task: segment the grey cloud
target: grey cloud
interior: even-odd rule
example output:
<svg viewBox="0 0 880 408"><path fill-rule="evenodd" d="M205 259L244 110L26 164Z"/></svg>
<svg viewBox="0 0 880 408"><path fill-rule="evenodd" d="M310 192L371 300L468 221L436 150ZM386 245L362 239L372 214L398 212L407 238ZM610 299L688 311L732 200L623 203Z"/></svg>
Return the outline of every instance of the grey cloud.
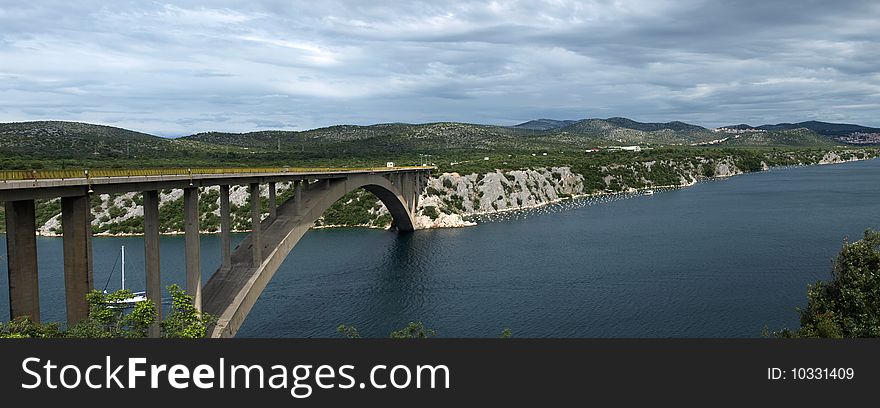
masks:
<svg viewBox="0 0 880 408"><path fill-rule="evenodd" d="M513 1L481 4L466 1L426 2L373 1L295 2L277 0L247 1L87 2L47 1L0 9L0 121L55 119L92 121L174 136L209 130L244 131L277 127L301 129L340 123L414 122L444 120L510 124L538 117L568 118L622 116L645 120L686 120L709 126L743 122L760 123L822 118L880 126L873 107L880 106L880 38L875 29L880 7L875 1L808 1L795 4L782 1Z"/></svg>

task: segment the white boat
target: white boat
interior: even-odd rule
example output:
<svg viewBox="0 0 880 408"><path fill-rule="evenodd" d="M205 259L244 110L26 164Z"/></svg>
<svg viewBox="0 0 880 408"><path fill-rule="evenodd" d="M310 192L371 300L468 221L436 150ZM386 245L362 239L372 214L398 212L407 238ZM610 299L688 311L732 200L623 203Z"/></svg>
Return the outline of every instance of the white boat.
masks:
<svg viewBox="0 0 880 408"><path fill-rule="evenodd" d="M649 189L644 191L644 195L646 195L650 196L654 194L654 190Z"/></svg>
<svg viewBox="0 0 880 408"><path fill-rule="evenodd" d="M139 302L146 300L145 292L141 291L142 292L133 292L131 296L122 300L114 302L107 304L111 307L120 308L127 308L134 307ZM121 248L121 289L125 290L125 255L124 244ZM103 293L107 294L106 289Z"/></svg>

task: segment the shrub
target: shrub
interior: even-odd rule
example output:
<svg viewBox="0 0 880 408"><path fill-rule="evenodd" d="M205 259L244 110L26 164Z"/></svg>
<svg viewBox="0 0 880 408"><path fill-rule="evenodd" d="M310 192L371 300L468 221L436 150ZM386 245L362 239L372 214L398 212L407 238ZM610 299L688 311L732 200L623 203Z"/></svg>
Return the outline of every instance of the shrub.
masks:
<svg viewBox="0 0 880 408"><path fill-rule="evenodd" d="M108 294L93 289L86 297L89 307L89 317L68 330L67 337L88 338L138 338L147 336L149 326L156 322L157 312L155 304L149 300L138 302L129 313L123 308L112 306L133 296L131 290L121 290Z"/></svg>
<svg viewBox="0 0 880 408"><path fill-rule="evenodd" d="M430 219L435 220L439 217L439 212L438 212L436 207L434 206L425 206L422 212L426 217L427 215Z"/></svg>
<svg viewBox="0 0 880 408"><path fill-rule="evenodd" d="M163 333L163 337L170 338L203 338L207 333L207 327L216 321L216 317L200 312L194 307L192 297L188 295L177 285L173 284L168 287L168 291L172 299L172 312L160 324Z"/></svg>
<svg viewBox="0 0 880 408"><path fill-rule="evenodd" d="M436 331L425 327L422 322L410 322L407 326L399 330L390 333L390 338L400 339L409 338L427 338L436 336Z"/></svg>
<svg viewBox="0 0 880 408"><path fill-rule="evenodd" d="M352 339L353 338L359 338L361 337L358 332L357 329L352 326L348 326L341 323L337 328L337 333L341 334L343 337Z"/></svg>
<svg viewBox="0 0 880 408"><path fill-rule="evenodd" d="M140 301L131 309L114 306L134 295L128 290L122 290L107 294L93 289L86 297L89 307L89 315L87 319L63 331L58 323L38 324L26 317L16 319L6 323L0 323L0 338L142 338L148 335L149 327L157 321L157 308L151 300ZM172 298L172 313L159 324L164 338L199 338L207 335L207 327L215 322L216 318L200 312L193 307L192 298L176 285L172 285L167 288Z"/></svg>
<svg viewBox="0 0 880 408"><path fill-rule="evenodd" d="M880 337L880 232L868 230L861 241L850 243L845 242L834 262L831 280L827 282L819 281L809 287L807 291L808 302L806 308L800 311L800 328L794 332L784 329L774 334L778 337L813 337L828 338L851 337Z"/></svg>

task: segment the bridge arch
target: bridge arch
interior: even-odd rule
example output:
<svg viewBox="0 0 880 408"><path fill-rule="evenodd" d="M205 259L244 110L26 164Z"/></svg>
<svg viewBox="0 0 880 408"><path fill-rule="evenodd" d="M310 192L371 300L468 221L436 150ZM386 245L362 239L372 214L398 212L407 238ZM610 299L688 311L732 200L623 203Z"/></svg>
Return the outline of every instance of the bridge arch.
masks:
<svg viewBox="0 0 880 408"><path fill-rule="evenodd" d="M278 207L276 217L262 220L259 242L262 261L257 265L253 255L253 234L249 234L232 253L230 267L216 271L202 289L204 311L218 317L218 321L209 331L210 337L231 337L235 335L266 286L292 249L320 216L332 205L346 194L357 189L362 188L374 194L388 209L393 220L392 227L401 232L414 231L414 210L418 203L418 195L425 181L422 175L417 173L399 173L395 174L356 174L343 177L319 180L309 183L294 196Z"/></svg>

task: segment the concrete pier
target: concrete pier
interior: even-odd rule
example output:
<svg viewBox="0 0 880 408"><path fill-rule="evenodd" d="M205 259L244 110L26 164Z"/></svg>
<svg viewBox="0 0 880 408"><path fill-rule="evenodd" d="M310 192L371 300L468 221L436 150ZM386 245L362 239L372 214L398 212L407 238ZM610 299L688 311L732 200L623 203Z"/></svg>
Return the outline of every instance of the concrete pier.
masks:
<svg viewBox="0 0 880 408"><path fill-rule="evenodd" d="M193 299L193 304L197 310L201 310L201 276L200 253L199 213L198 188L185 188L184 193L185 242L186 280L186 291Z"/></svg>
<svg viewBox="0 0 880 408"><path fill-rule="evenodd" d="M231 266L231 249L230 234L231 230L230 213L230 203L229 199L230 187L229 185L220 185L220 232L221 258L221 270L228 270Z"/></svg>
<svg viewBox="0 0 880 408"><path fill-rule="evenodd" d="M5 206L9 294L11 319L27 316L34 322L40 322L40 313L35 226L35 200L20 200L18 201L6 201Z"/></svg>
<svg viewBox="0 0 880 408"><path fill-rule="evenodd" d="M268 198L269 216L271 220L277 219L277 212L276 189L276 183L270 182L268 185Z"/></svg>
<svg viewBox="0 0 880 408"><path fill-rule="evenodd" d="M161 319L162 311L162 290L160 272L159 220L159 194L157 190L143 191L144 225L145 265L146 287L146 297L154 302L157 308L158 318ZM151 326L148 335L151 337L159 337L160 329L158 323Z"/></svg>
<svg viewBox="0 0 880 408"><path fill-rule="evenodd" d="M252 227L251 238L253 262L253 266L258 266L262 263L261 222L261 211L260 188L259 183L250 183L250 190L251 218Z"/></svg>
<svg viewBox="0 0 880 408"><path fill-rule="evenodd" d="M88 318L89 308L86 296L94 287L93 276L91 242L91 213L89 196L65 197L61 197L62 217L64 273L68 328Z"/></svg>
<svg viewBox="0 0 880 408"><path fill-rule="evenodd" d="M413 209L412 212L414 216L417 208L418 208L419 200L422 188L424 184L424 180L421 175L417 175L415 178L416 187L415 192Z"/></svg>
<svg viewBox="0 0 880 408"><path fill-rule="evenodd" d="M295 210L295 215L302 215L302 196L303 186L304 180L298 180L294 182L295 184L295 192L294 196Z"/></svg>

